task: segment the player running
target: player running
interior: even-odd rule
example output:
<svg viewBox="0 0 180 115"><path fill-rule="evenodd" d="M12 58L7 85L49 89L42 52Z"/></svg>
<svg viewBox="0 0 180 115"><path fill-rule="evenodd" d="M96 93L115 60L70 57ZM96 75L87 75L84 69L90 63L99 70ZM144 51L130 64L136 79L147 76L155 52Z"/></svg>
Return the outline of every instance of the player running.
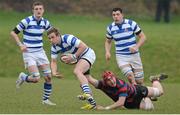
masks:
<svg viewBox="0 0 180 115"><path fill-rule="evenodd" d="M25 68L27 68L29 73L30 74L26 74L23 72L20 73L18 78L16 82L16 87L19 88L24 82L31 83L37 83L40 79L40 74L39 69L42 71L45 81L43 89L43 97L42 102L43 104L52 105L57 105L49 100L49 98L52 92L51 73L51 71L48 58L47 57L43 48L43 32L49 30L51 27L50 22L42 17L44 12L44 5L40 2L34 2L32 7L33 15L25 18L11 31L11 35L15 40L21 51L22 51L24 63L25 63ZM18 35L22 30L23 32L23 43L21 42L19 37Z"/></svg>
<svg viewBox="0 0 180 115"><path fill-rule="evenodd" d="M90 48L82 41L73 35L69 34L61 35L59 31L55 28L51 28L47 33L49 39L52 44L51 51L51 64L52 74L55 75L59 73L57 69L57 64L58 54L69 54L65 56L64 56L62 60L69 65L72 61L77 60L77 62L74 69L74 73L80 82L80 85L82 89L83 93L87 95L87 100L91 106L90 109L96 108L96 103L94 99L93 98L91 90L88 84L88 81L86 77L90 77L90 69L94 62L95 62L96 56L94 51Z"/></svg>
<svg viewBox="0 0 180 115"><path fill-rule="evenodd" d="M121 8L113 8L112 13L113 22L108 26L106 30L107 30L105 44L105 57L107 61L109 61L111 57L111 49L112 43L114 40L115 48L116 52L115 50L116 59L118 66L121 70L125 77L126 76L128 80L131 84L144 84L144 75L143 66L140 55L139 49L145 42L147 38L142 30L136 22L132 20L124 18L124 16L123 12ZM137 40L135 39L140 38Z"/></svg>

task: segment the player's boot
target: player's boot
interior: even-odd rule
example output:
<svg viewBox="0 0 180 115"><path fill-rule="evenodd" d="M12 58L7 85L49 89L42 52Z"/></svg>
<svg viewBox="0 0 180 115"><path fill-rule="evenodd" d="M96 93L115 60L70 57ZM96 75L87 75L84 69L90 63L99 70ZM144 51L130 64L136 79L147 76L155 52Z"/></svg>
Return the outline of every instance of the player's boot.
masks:
<svg viewBox="0 0 180 115"><path fill-rule="evenodd" d="M22 72L19 74L17 81L16 79L16 88L20 88L20 87L24 82L23 77L27 75L26 74Z"/></svg>
<svg viewBox="0 0 180 115"><path fill-rule="evenodd" d="M163 80L169 77L167 76L169 75L162 73L157 75L151 76L150 75L149 80L152 82L157 80L161 82Z"/></svg>
<svg viewBox="0 0 180 115"><path fill-rule="evenodd" d="M45 100L44 101L43 99L42 104L53 106L57 105L56 104L52 102L48 99Z"/></svg>
<svg viewBox="0 0 180 115"><path fill-rule="evenodd" d="M96 105L86 104L85 105L81 107L81 109L88 110L96 109Z"/></svg>
<svg viewBox="0 0 180 115"><path fill-rule="evenodd" d="M89 94L84 93L81 95L79 95L76 97L80 100L86 100L90 97L92 96Z"/></svg>
<svg viewBox="0 0 180 115"><path fill-rule="evenodd" d="M88 104L87 104L80 108L83 109L92 109L96 108L96 103L92 96L89 94L84 93L84 94L76 96L80 99L78 100L86 100L90 103Z"/></svg>

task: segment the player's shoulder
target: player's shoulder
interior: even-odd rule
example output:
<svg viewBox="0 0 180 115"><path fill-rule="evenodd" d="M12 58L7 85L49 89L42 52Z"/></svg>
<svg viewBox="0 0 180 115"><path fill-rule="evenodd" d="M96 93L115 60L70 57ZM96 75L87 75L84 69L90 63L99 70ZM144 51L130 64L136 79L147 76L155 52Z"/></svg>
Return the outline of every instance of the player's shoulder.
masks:
<svg viewBox="0 0 180 115"><path fill-rule="evenodd" d="M33 20L33 16L28 16L24 18L20 21L24 22L24 21L28 23L32 20Z"/></svg>
<svg viewBox="0 0 180 115"><path fill-rule="evenodd" d="M115 22L113 22L108 25L109 26L114 26L115 24Z"/></svg>
<svg viewBox="0 0 180 115"><path fill-rule="evenodd" d="M48 21L49 24L49 20L43 17L42 18L42 19L45 23L46 25Z"/></svg>
<svg viewBox="0 0 180 115"><path fill-rule="evenodd" d="M72 35L73 34L64 34L60 36L63 38L61 39L70 39L76 36Z"/></svg>
<svg viewBox="0 0 180 115"><path fill-rule="evenodd" d="M131 19L124 19L124 23L127 24L133 25L132 24L132 23L136 23L137 22Z"/></svg>
<svg viewBox="0 0 180 115"><path fill-rule="evenodd" d="M107 28L111 30L112 27L115 26L115 22L111 22L113 23L108 24Z"/></svg>
<svg viewBox="0 0 180 115"><path fill-rule="evenodd" d="M61 36L75 36L71 34L66 33L68 34L64 34Z"/></svg>
<svg viewBox="0 0 180 115"><path fill-rule="evenodd" d="M28 19L30 21L34 21L35 19L35 17L31 15L32 16L27 16L26 19Z"/></svg>

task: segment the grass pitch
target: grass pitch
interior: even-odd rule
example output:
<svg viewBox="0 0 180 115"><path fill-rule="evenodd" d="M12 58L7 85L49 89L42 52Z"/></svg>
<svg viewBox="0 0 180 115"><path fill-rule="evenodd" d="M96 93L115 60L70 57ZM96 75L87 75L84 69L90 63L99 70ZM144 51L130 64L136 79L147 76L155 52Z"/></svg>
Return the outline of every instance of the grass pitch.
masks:
<svg viewBox="0 0 180 115"><path fill-rule="evenodd" d="M125 110L127 109L121 110L100 111L92 110L89 111L85 110L81 110L80 108L85 102L79 100L75 97L81 92L80 89L79 84L77 80L76 81L75 76L69 76L73 78L69 79L67 78L60 79L54 78L53 81L53 93L51 97L51 100L57 104L56 106L49 106L43 105L41 104L41 100L43 85L43 78L40 83L36 84L26 84L28 83L23 84L21 88L18 90L16 90L15 85L15 78L0 78L1 83L0 86L1 87L0 94L1 99L0 108L0 113L3 114L15 114L13 113L20 114L35 114L33 113L40 114L101 114L135 114L158 114L162 113L165 114L176 113L180 113L179 109L180 105L177 100L180 100L180 92L177 91L175 94L174 90L178 87L180 87L180 84L176 83L167 83L164 81L163 85L165 88L165 95L160 98L159 98L157 102L154 102L155 108L156 109L151 111L137 110ZM99 90L92 88L94 95L95 98L98 104L107 105L111 103L113 103L113 101L109 99L106 95Z"/></svg>
<svg viewBox="0 0 180 115"><path fill-rule="evenodd" d="M14 42L10 37L9 33L16 25L19 21L30 14L26 13L22 14L14 12L10 12L0 11L0 26L1 24L0 33L0 52L1 50L0 59L0 114L8 114L13 113L18 114L22 113L29 114L33 113L60 114L95 114L93 113L100 114L117 114L121 113L130 114L136 113L137 114L151 114L155 113L157 114L180 113L180 100L180 93L178 89L180 86L180 78L179 80L180 72L179 70L180 66L180 50L179 46L180 40L179 38L180 34L179 32L180 28L179 17L174 18L171 23L167 24L163 23L155 23L149 19L147 20L138 19L134 18L138 23L145 33L148 39L144 46L140 48L142 61L144 66L145 78L145 83L149 85L148 76L150 75L159 73L163 72L167 73L170 77L162 84L165 88L165 95L160 98L155 104L155 110L151 111L135 110L123 110L101 111L96 111L94 110L90 111L80 110L80 107L85 103L80 101L75 97L81 92L78 81L72 73L73 67L65 64L59 63L59 70L64 74L65 78L60 80L55 78L53 80L53 93L51 99L58 104L57 106L51 107L42 105L41 100L43 85L43 79L41 79L41 82L37 84L24 84L20 90L15 90L15 82L20 71L24 71L24 67L21 53L19 49ZM68 15L49 14L44 16L49 19L53 26L60 28L62 33L69 33L74 35L80 38L88 45L96 51L97 59L92 69L92 75L98 79L100 79L100 75L103 70L109 69L117 73L120 77L124 79L120 71L117 66L114 55L114 48L112 48L112 58L109 65L105 65L104 50L105 31L107 25L110 24L111 20L110 18L100 17L82 16ZM103 93L97 90L92 87L94 93L94 97L98 104L104 105L108 105L113 103L110 99L106 97ZM50 59L50 44L45 34L45 41L44 47Z"/></svg>

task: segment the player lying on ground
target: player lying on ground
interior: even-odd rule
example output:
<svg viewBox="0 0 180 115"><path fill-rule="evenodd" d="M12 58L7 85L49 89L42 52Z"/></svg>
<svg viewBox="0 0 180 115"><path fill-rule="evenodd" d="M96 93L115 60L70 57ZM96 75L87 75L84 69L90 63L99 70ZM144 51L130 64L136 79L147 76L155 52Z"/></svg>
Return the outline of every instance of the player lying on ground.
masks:
<svg viewBox="0 0 180 115"><path fill-rule="evenodd" d="M110 71L104 71L102 75L103 80L96 80L96 79L92 77L88 77L88 81L96 88L101 90L112 99L115 103L112 104L105 107L99 105L96 109L101 110L107 110L124 107L130 109L140 109L149 110L154 109L154 107L152 101L148 98L151 97L158 97L164 94L163 88L160 82L168 77L167 75L163 74L152 76L150 76L150 80L152 83L152 87L137 85L131 85L120 79L112 72ZM84 94L82 95L78 95L79 99L84 100L86 99L86 95ZM89 106L91 105L87 105L85 109L89 109Z"/></svg>

